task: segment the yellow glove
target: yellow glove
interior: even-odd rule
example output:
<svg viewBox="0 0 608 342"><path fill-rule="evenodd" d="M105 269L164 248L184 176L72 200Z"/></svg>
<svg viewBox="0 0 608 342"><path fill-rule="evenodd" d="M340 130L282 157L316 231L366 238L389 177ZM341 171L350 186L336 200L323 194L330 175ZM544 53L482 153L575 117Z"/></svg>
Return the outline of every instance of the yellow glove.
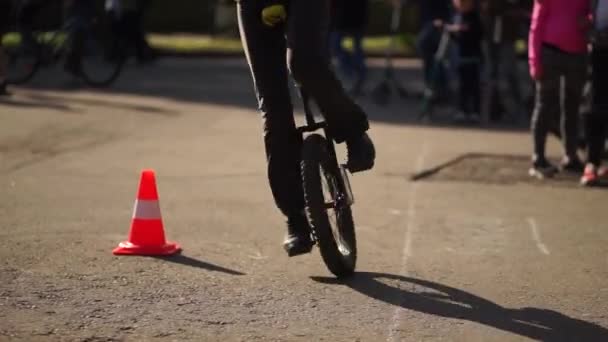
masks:
<svg viewBox="0 0 608 342"><path fill-rule="evenodd" d="M262 11L262 20L264 24L268 26L273 27L279 23L285 21L287 17L285 6L280 4L276 4L264 8Z"/></svg>

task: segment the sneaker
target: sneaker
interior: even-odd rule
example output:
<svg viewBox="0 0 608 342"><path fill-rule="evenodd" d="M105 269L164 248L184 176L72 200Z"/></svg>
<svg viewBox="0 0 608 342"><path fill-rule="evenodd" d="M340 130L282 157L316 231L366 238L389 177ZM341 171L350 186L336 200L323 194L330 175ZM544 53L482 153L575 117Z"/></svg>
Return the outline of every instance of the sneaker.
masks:
<svg viewBox="0 0 608 342"><path fill-rule="evenodd" d="M314 244L311 238L311 230L307 220L303 213L289 217L288 216L287 225L287 234L283 243L283 246L289 257L310 253Z"/></svg>
<svg viewBox="0 0 608 342"><path fill-rule="evenodd" d="M582 176L580 182L582 186L593 186L598 184L599 182L599 176L598 171L595 165L588 163L584 169L583 175Z"/></svg>
<svg viewBox="0 0 608 342"><path fill-rule="evenodd" d="M367 133L364 133L355 139L350 139L346 141L347 151L347 157L346 168L352 173L369 170L373 168L375 160L375 148L373 143Z"/></svg>
<svg viewBox="0 0 608 342"><path fill-rule="evenodd" d="M561 171L568 172L577 173L581 173L585 170L585 165L577 158L571 158L565 157L562 161L560 165L560 166Z"/></svg>
<svg viewBox="0 0 608 342"><path fill-rule="evenodd" d="M553 165L547 161L543 159L544 160L535 161L532 166L529 170L529 174L531 177L535 177L539 179L552 178L559 170Z"/></svg>

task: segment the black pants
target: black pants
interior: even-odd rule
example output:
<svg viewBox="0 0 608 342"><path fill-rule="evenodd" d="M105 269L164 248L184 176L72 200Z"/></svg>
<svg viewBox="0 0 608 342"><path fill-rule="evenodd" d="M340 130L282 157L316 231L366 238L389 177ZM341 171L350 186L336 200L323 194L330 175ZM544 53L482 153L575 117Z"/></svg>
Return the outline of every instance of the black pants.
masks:
<svg viewBox="0 0 608 342"><path fill-rule="evenodd" d="M604 147L608 125L608 48L595 47L591 56L593 69L592 84L593 90L592 109L587 118L587 126L588 162L593 164L599 166L601 162L601 158Z"/></svg>
<svg viewBox="0 0 608 342"><path fill-rule="evenodd" d="M240 0L237 8L241 37L252 75L264 126L264 137L268 166L268 175L272 192L278 208L287 216L301 212L304 207L303 191L300 173L301 146L302 138L296 128L288 84L288 66L293 77L315 101L326 120L330 133L338 143L355 136L359 136L369 128L365 113L347 95L331 69L328 51L329 0L290 0L288 7L288 19L286 25L274 28L265 26L261 19L263 1L253 0Z"/></svg>
<svg viewBox="0 0 608 342"><path fill-rule="evenodd" d="M127 55L127 51L131 45L135 48L135 56L138 61L141 62L145 61L150 55L150 48L146 40L145 33L143 29L143 18L144 12L142 7L135 10L128 10L118 16L113 10L108 12L110 17L112 18L112 28L115 39L114 52Z"/></svg>
<svg viewBox="0 0 608 342"><path fill-rule="evenodd" d="M480 115L481 96L480 81L480 63L472 62L470 63L464 63L458 67L459 77L459 97L460 109L465 115L474 114Z"/></svg>
<svg viewBox="0 0 608 342"><path fill-rule="evenodd" d="M553 126L560 126L565 155L572 159L577 158L579 117L579 108L582 97L582 91L587 75L587 56L583 54L568 54L551 47L542 47L542 60L543 74L541 79L536 82L536 99L532 122L532 128L534 147L534 160L541 160L545 158L545 148L547 135ZM565 82L564 87L564 98L562 99L561 82L562 76ZM560 115L562 111L562 102L564 115Z"/></svg>

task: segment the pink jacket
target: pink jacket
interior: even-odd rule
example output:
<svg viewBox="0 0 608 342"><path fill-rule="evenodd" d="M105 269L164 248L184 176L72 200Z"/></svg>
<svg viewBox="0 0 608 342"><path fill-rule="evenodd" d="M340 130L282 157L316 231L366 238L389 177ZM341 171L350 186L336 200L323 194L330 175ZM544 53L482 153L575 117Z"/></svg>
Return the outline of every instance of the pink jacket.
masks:
<svg viewBox="0 0 608 342"><path fill-rule="evenodd" d="M573 53L585 53L587 50L587 38L586 33L589 28L588 21L590 10L590 0L535 0L529 36L529 57L530 73L533 78L539 77L542 73L541 48L543 43L551 44L566 52Z"/></svg>

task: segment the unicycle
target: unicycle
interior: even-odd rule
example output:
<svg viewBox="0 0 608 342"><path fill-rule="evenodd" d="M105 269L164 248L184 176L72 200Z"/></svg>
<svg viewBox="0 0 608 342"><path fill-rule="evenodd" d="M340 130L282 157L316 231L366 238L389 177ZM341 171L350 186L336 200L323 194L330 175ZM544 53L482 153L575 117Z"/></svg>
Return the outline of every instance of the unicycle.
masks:
<svg viewBox="0 0 608 342"><path fill-rule="evenodd" d="M312 230L311 234L314 243L319 247L322 258L330 272L339 278L346 277L353 274L356 264L357 252L355 230L351 208L354 200L345 166L338 163L333 139L329 133L325 122L315 122L306 93L301 90L301 95L304 105L306 120L306 125L297 129L304 137L302 149L301 170L305 202L306 215ZM316 132L323 131L323 135Z"/></svg>

